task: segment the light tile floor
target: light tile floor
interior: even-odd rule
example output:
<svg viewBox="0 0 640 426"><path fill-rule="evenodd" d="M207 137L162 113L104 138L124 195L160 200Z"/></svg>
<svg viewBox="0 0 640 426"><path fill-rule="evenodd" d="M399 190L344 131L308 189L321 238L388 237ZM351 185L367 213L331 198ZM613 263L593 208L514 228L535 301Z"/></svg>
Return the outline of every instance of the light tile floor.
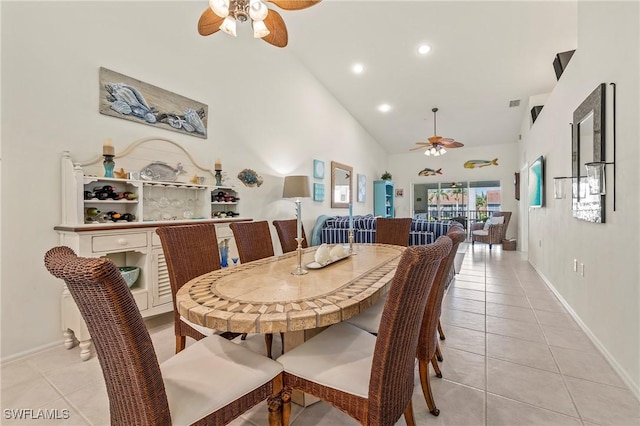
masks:
<svg viewBox="0 0 640 426"><path fill-rule="evenodd" d="M446 338L441 344L444 356L441 366L443 379L432 376L435 400L442 413L437 418L428 413L417 376L413 404L418 425L586 425L640 425L640 404L585 335L533 269L518 252L504 251L498 246L489 252L486 244L468 248L460 270L443 303L442 322ZM1 365L1 403L3 425L108 425L109 419L107 396L97 358L81 363L78 348L70 350L58 347ZM303 409L294 405L292 416L294 426L329 425L356 425L355 421L325 403L318 403ZM174 341L171 315L163 315L147 321L160 361L173 355ZM21 408L69 410L68 420L45 420L19 421L7 419L5 410ZM232 422L233 426L267 426L266 406L263 402ZM262 336L254 335L243 343L259 351L264 344ZM274 339L274 354L280 351L280 339ZM405 425L403 418L397 424Z"/></svg>

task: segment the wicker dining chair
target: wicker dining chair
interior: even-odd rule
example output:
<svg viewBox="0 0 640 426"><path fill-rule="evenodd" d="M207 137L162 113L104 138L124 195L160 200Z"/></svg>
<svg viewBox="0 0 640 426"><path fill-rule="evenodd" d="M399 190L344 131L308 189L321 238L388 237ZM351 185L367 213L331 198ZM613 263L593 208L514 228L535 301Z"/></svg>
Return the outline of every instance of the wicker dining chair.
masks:
<svg viewBox="0 0 640 426"><path fill-rule="evenodd" d="M69 247L55 247L45 254L45 265L51 274L64 280L77 305L91 335L105 380L109 403L111 425L213 425L227 424L244 412L265 399L269 399L269 425L274 426L280 423L280 392L282 388L282 366L276 362L216 335L199 340L161 364L158 362L151 338L132 295L115 264L108 258L79 258Z"/></svg>
<svg viewBox="0 0 640 426"><path fill-rule="evenodd" d="M375 242L379 243L397 245L406 247L408 245L412 221L412 218L376 218L376 237Z"/></svg>
<svg viewBox="0 0 640 426"><path fill-rule="evenodd" d="M404 414L407 425L415 425L411 402L414 386L415 359L421 323L428 293L441 260L449 253L452 245L450 238L442 237L430 246L413 246L406 249L403 253L390 286L377 338L369 333L345 322L334 325L278 358L284 368L282 417L283 425L288 426L290 417L290 390L296 389L313 395L329 403L348 414L364 425L393 425Z"/></svg>
<svg viewBox="0 0 640 426"><path fill-rule="evenodd" d="M445 290L459 245L466 239L466 232L460 224L449 228L446 237L452 241L451 250L441 263L428 296L421 327L420 336L417 353L419 368L420 379L424 397L431 414L438 416L440 411L435 404L429 379L429 363L430 361L438 377L443 377L437 362L438 354L441 361L442 357L438 343L438 329L442 302Z"/></svg>
<svg viewBox="0 0 640 426"><path fill-rule="evenodd" d="M274 256L274 252L272 242L269 226L267 221L260 221L256 222L232 222L229 226L233 233L241 263L247 263L252 261ZM271 359L272 353L273 334L267 333L265 337L267 356ZM281 333L282 345L282 351L284 351L284 333ZM246 339L246 334L243 334L242 339Z"/></svg>
<svg viewBox="0 0 640 426"><path fill-rule="evenodd" d="M283 253L291 252L297 250L297 242L295 239L297 236L297 219L291 219L289 220L275 220L272 222L277 232ZM308 247L308 242L304 231L304 227L302 227L302 236L303 240L301 245L303 249Z"/></svg>
<svg viewBox="0 0 640 426"><path fill-rule="evenodd" d="M214 223L172 226L163 226L156 229L162 245L170 281L174 314L174 324L176 340L176 354L184 349L186 342L186 335L198 341L209 335L213 334L213 330L193 323L179 314L176 305L176 293L185 283L194 278L211 271L221 269L221 264L217 237Z"/></svg>

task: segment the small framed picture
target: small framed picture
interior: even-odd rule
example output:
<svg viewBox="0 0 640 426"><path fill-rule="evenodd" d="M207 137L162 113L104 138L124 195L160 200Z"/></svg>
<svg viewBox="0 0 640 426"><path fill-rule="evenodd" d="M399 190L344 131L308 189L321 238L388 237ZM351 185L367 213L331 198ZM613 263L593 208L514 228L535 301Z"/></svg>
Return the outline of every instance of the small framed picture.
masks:
<svg viewBox="0 0 640 426"><path fill-rule="evenodd" d="M395 194L396 197L403 197L403 189L396 189Z"/></svg>
<svg viewBox="0 0 640 426"><path fill-rule="evenodd" d="M313 177L317 179L324 179L325 175L325 170L324 161L320 160L313 160Z"/></svg>
<svg viewBox="0 0 640 426"><path fill-rule="evenodd" d="M316 201L324 201L324 184L318 183L314 183L313 186L313 200Z"/></svg>
<svg viewBox="0 0 640 426"><path fill-rule="evenodd" d="M366 175L361 174L357 174L357 201L361 203L364 203L366 199Z"/></svg>

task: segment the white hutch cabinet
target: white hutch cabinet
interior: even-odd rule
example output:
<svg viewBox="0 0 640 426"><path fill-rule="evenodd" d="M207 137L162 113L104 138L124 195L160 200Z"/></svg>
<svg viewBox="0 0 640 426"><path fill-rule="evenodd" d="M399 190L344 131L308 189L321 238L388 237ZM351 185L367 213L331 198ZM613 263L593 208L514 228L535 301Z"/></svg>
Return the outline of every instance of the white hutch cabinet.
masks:
<svg viewBox="0 0 640 426"><path fill-rule="evenodd" d="M62 223L54 228L60 235L60 244L72 248L78 255L86 257L109 257L119 266L136 266L140 268L140 274L131 291L143 317L151 316L171 311L173 307L168 273L160 240L155 231L157 227L192 223L215 222L219 244L229 244L229 259L238 256L233 235L228 226L230 222L252 220L238 215L237 194L233 187L207 185L216 181L210 169L199 166L180 145L167 139L147 138L135 142L120 155L115 156L116 167L132 173L125 178L103 178L102 156L85 163L74 163L69 152L64 153L62 159ZM78 340L81 348L81 360L91 358L90 336L71 295L65 287L61 298L62 322L66 348L73 348ZM168 165L180 163L185 171L173 182L159 182L142 179L137 172L152 163L162 161ZM99 199L94 194L105 187L109 187L111 194L129 193L127 197Z"/></svg>

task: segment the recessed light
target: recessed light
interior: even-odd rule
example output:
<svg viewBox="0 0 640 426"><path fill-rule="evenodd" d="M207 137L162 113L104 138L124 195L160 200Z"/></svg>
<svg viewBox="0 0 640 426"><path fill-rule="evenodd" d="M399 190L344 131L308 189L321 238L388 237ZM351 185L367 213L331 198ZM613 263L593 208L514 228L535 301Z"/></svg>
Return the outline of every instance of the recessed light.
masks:
<svg viewBox="0 0 640 426"><path fill-rule="evenodd" d="M364 65L359 63L357 63L352 66L352 72L355 74L362 74L364 70Z"/></svg>
<svg viewBox="0 0 640 426"><path fill-rule="evenodd" d="M379 111L385 113L390 111L391 110L391 106L388 104L385 103L380 105L379 104L378 109Z"/></svg>
<svg viewBox="0 0 640 426"><path fill-rule="evenodd" d="M424 55L425 55L430 52L431 48L431 46L425 44L420 46L419 45L418 52L419 54Z"/></svg>

